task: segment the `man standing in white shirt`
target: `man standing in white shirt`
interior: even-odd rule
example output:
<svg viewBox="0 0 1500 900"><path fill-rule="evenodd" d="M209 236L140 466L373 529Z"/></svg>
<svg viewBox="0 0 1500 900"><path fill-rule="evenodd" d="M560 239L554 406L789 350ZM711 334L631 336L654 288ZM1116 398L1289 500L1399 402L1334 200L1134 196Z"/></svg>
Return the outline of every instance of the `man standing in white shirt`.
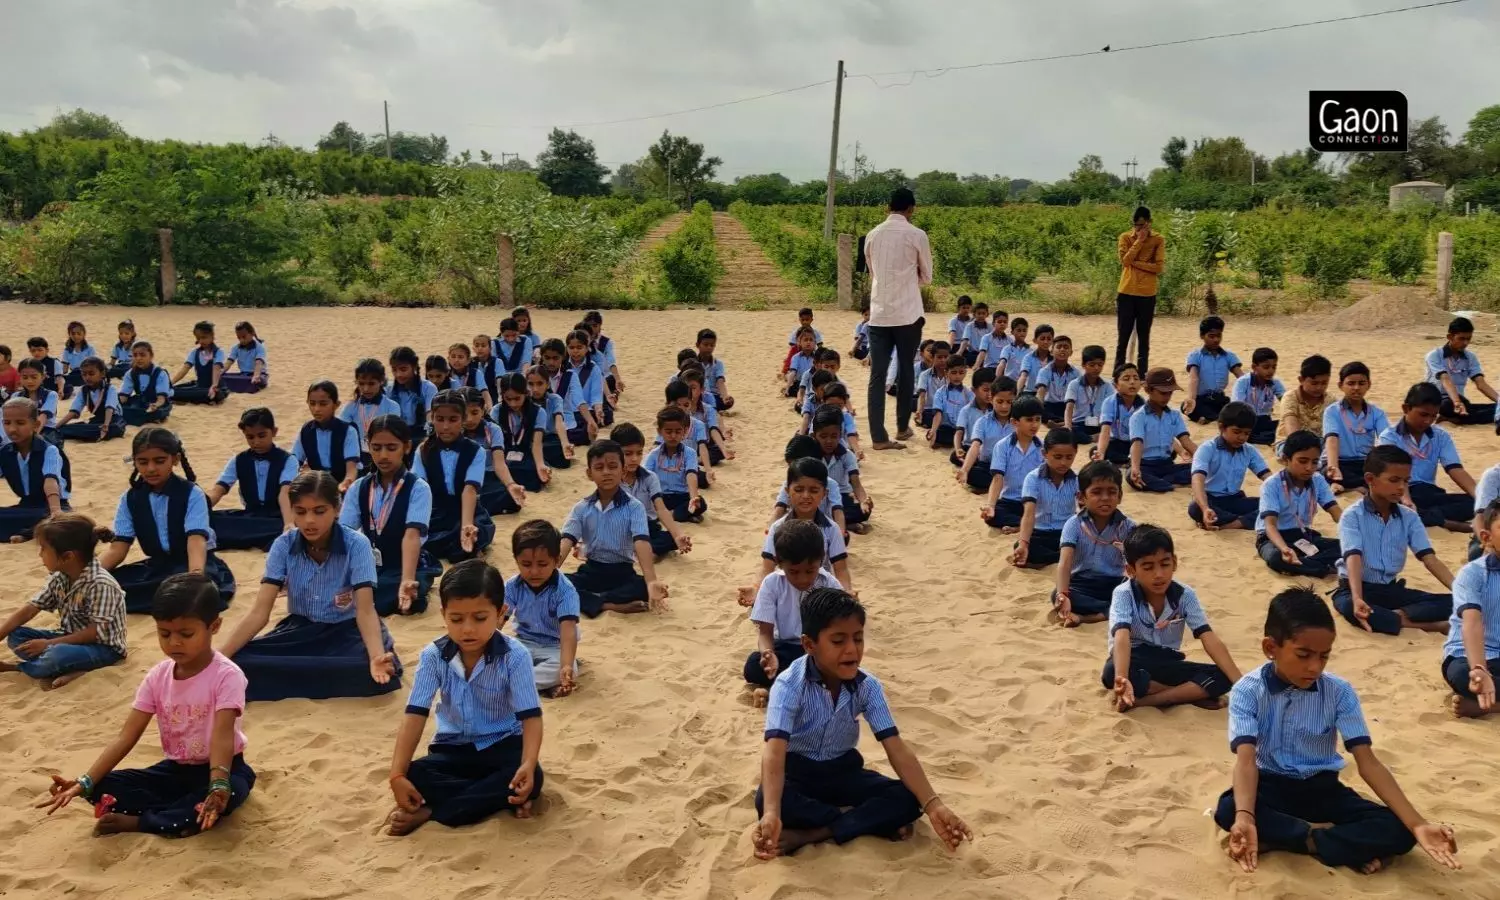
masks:
<svg viewBox="0 0 1500 900"><path fill-rule="evenodd" d="M872 276L869 327L871 369L867 405L873 450L903 449L913 433L910 427L915 392L913 363L925 324L920 286L932 283L933 269L928 235L910 222L917 208L913 192L906 187L894 191L889 204L890 216L867 234L864 247L867 267ZM897 441L890 441L885 424L886 374L895 359Z"/></svg>

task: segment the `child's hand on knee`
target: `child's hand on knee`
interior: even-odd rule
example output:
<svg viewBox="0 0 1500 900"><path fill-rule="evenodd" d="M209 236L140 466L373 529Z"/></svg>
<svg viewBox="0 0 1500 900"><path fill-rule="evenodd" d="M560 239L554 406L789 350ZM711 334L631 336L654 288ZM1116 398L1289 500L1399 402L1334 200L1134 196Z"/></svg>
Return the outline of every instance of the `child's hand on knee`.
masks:
<svg viewBox="0 0 1500 900"><path fill-rule="evenodd" d="M1281 550L1281 556L1284 562L1291 566L1296 566L1301 564L1301 560L1296 551L1291 547L1286 547Z"/></svg>
<svg viewBox="0 0 1500 900"><path fill-rule="evenodd" d="M950 850L956 850L964 840L972 841L973 837L969 828L962 819L945 806L941 799L934 797L927 810L929 821L937 834Z"/></svg>
<svg viewBox="0 0 1500 900"><path fill-rule="evenodd" d="M1258 836L1252 813L1241 811L1236 814L1235 821L1230 831L1228 852L1230 857L1239 863L1245 872L1255 872L1258 862Z"/></svg>
<svg viewBox="0 0 1500 900"><path fill-rule="evenodd" d="M1125 712L1132 708L1135 702L1135 696L1132 684L1126 676L1116 675L1114 688L1116 709L1120 712Z"/></svg>
<svg viewBox="0 0 1500 900"><path fill-rule="evenodd" d="M420 793L410 781L405 774L391 777L390 784L396 804L401 809L408 812L414 812L426 803Z"/></svg>
<svg viewBox="0 0 1500 900"><path fill-rule="evenodd" d="M782 828L782 824L779 816L768 811L761 818L755 828L753 835L753 841L756 857L763 860L772 859L779 855L779 842Z"/></svg>

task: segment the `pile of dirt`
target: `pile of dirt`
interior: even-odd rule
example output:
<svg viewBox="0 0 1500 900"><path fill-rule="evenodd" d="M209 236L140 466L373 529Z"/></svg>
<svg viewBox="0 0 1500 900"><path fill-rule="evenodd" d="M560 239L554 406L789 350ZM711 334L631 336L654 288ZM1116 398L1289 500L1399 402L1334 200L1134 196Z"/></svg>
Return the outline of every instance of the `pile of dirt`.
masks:
<svg viewBox="0 0 1500 900"><path fill-rule="evenodd" d="M1440 309L1427 298L1408 289L1392 288L1376 291L1355 303L1334 313L1331 318L1331 325L1339 331L1370 331L1412 327L1444 329L1453 314Z"/></svg>

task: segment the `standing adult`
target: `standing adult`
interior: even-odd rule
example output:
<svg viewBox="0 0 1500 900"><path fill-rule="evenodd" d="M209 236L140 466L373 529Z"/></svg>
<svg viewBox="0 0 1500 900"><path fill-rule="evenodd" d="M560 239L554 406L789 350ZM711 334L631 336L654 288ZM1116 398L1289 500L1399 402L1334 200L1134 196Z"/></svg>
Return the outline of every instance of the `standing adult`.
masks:
<svg viewBox="0 0 1500 900"><path fill-rule="evenodd" d="M914 436L910 427L915 391L913 363L925 324L920 286L932 283L933 269L928 235L910 222L917 208L914 193L908 188L899 188L891 195L888 218L868 233L865 242L866 263L872 277L869 326L870 360L871 364L867 405L873 450L905 449L901 442ZM885 422L886 377L893 358L897 367L895 380L896 396L897 441L890 441Z"/></svg>
<svg viewBox="0 0 1500 900"><path fill-rule="evenodd" d="M1148 370L1151 331L1156 306L1159 275L1165 267L1164 237L1151 229L1151 210L1140 205L1134 212L1132 229L1120 234L1118 241L1118 255L1122 270L1117 293L1117 345L1113 363L1115 369L1127 362L1126 355L1132 332L1137 336L1137 367L1142 374Z"/></svg>

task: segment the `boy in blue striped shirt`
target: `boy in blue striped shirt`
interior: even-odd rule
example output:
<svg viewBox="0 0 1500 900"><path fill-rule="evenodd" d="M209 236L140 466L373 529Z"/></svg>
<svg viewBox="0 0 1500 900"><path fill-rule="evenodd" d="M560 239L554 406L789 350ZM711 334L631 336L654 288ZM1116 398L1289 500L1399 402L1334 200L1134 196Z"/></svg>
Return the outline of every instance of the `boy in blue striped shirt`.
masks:
<svg viewBox="0 0 1500 900"><path fill-rule="evenodd" d="M1406 496L1420 515L1423 525L1461 533L1470 532L1474 509L1475 483L1463 465L1456 446L1448 432L1435 424L1439 414L1439 394L1436 387L1428 383L1412 385L1403 403L1401 419L1378 435L1377 444L1398 446L1412 458L1410 480ZM1462 493L1446 492L1436 484L1440 466Z"/></svg>
<svg viewBox="0 0 1500 900"><path fill-rule="evenodd" d="M960 412L953 431L952 450L949 461L956 466L963 467L965 451L968 445L968 435L972 434L977 424L990 408L992 387L996 379L995 370L988 368L975 368L971 376L971 384L970 401Z"/></svg>
<svg viewBox="0 0 1500 900"><path fill-rule="evenodd" d="M1262 649L1269 662L1239 679L1229 694L1228 736L1235 759L1231 788L1221 795L1214 816L1217 825L1229 833L1228 854L1246 873L1256 870L1261 849L1308 854L1330 867L1346 866L1368 875L1380 870L1393 857L1407 853L1418 843L1436 862L1458 869L1453 828L1425 821L1375 754L1357 694L1347 681L1324 671L1335 639L1334 621L1322 599L1308 588L1290 588L1272 598L1265 622ZM1338 772L1346 765L1335 743L1340 735L1364 782L1385 805L1368 800L1340 782Z"/></svg>
<svg viewBox="0 0 1500 900"><path fill-rule="evenodd" d="M1339 373L1339 387L1345 397L1324 411L1322 433L1325 450L1323 460L1325 474L1335 491L1364 491L1364 461L1379 436L1389 425L1386 412L1365 399L1371 385L1370 370L1363 362L1356 361L1344 364Z"/></svg>
<svg viewBox="0 0 1500 900"><path fill-rule="evenodd" d="M1018 530L1025 511L1021 500L1025 477L1043 465L1043 442L1036 436L1042 421L1042 405L1034 396L1023 396L1011 407L1011 419L1014 431L995 445L991 458L992 477L985 505L981 510L981 516L986 523L1006 533L1014 533Z"/></svg>
<svg viewBox="0 0 1500 900"><path fill-rule="evenodd" d="M912 823L925 812L936 834L951 851L973 837L967 825L947 807L931 785L919 761L900 737L879 681L860 667L864 645L865 609L846 591L819 587L801 600L801 643L806 653L778 676L770 690L762 758L762 782L754 797L759 820L752 835L755 855L762 860L792 854L805 845L832 840L840 845L867 834L904 839L912 834ZM867 769L857 748L860 715L864 717L885 751L899 781Z"/></svg>
<svg viewBox="0 0 1500 900"><path fill-rule="evenodd" d="M397 806L388 817L390 835L407 835L430 820L452 827L475 823L508 808L519 818L530 818L545 776L538 762L543 735L540 700L532 675L532 659L522 643L499 632L505 588L500 572L480 559L471 559L451 567L440 581L439 595L447 634L424 647L395 745L389 782ZM426 756L412 760L435 701L438 697L437 729Z"/></svg>
<svg viewBox="0 0 1500 900"><path fill-rule="evenodd" d="M958 422L964 409L972 403L973 394L963 383L969 367L962 355L952 355L947 362L943 384L935 389L928 399L931 404L929 424L926 436L931 448L938 449L952 445Z"/></svg>
<svg viewBox="0 0 1500 900"><path fill-rule="evenodd" d="M1181 409L1193 422L1204 423L1216 420L1220 411L1230 400L1226 393L1232 378L1237 379L1243 374L1241 361L1236 354L1222 347L1224 320L1215 314L1202 319L1199 329L1202 346L1188 353L1185 367L1188 374L1187 396Z"/></svg>
<svg viewBox="0 0 1500 900"><path fill-rule="evenodd" d="M1341 520L1342 511L1327 480L1317 471L1320 445L1317 434L1305 430L1292 432L1281 444L1282 470L1263 483L1256 525L1256 551L1272 570L1283 574L1323 578L1333 574L1342 551L1338 539L1324 537L1311 527L1319 508L1325 509L1336 524Z"/></svg>
<svg viewBox="0 0 1500 900"><path fill-rule="evenodd" d="M1251 371L1235 380L1230 393L1230 400L1248 403L1256 414L1256 422L1250 442L1270 446L1274 443L1276 427L1274 413L1277 405L1285 393L1284 385L1275 376L1279 360L1276 350L1263 346L1253 351Z"/></svg>
<svg viewBox="0 0 1500 900"><path fill-rule="evenodd" d="M1188 504L1188 515L1200 527L1210 531L1252 528L1259 508L1259 499L1246 497L1242 487L1247 469L1263 482L1270 475L1269 468L1256 449L1247 444L1256 420L1254 413L1245 403L1231 402L1223 407L1218 417L1219 437L1200 445L1194 453L1191 469L1193 499Z"/></svg>
<svg viewBox="0 0 1500 900"><path fill-rule="evenodd" d="M990 465L994 448L1000 441L1014 431L1010 415L1016 396L1016 383L1007 376L997 375L990 387L989 411L980 417L968 428L965 438L967 446L960 469L955 475L956 479L976 492L987 492L993 475ZM988 368L979 371L995 371Z"/></svg>
<svg viewBox="0 0 1500 900"><path fill-rule="evenodd" d="M1044 403L1044 420L1048 425L1071 424L1065 418L1068 388L1081 376L1080 370L1069 362L1073 347L1071 338L1066 335L1059 335L1052 341L1050 362L1042 365L1035 376L1035 389L1038 399Z"/></svg>
<svg viewBox="0 0 1500 900"><path fill-rule="evenodd" d="M1063 394L1064 406L1063 422L1074 430L1080 446L1092 445L1101 428L1101 416L1105 402L1112 392L1101 376L1106 360L1106 349L1100 345L1088 345L1083 348L1081 356L1082 368L1081 374L1069 382Z"/></svg>
<svg viewBox="0 0 1500 900"><path fill-rule="evenodd" d="M1053 602L1059 626L1070 627L1104 621L1114 591L1125 579L1124 541L1136 525L1118 509L1123 489L1122 474L1115 465L1104 459L1086 464L1078 475L1080 511L1065 522L1060 539L1060 551Z"/></svg>
<svg viewBox="0 0 1500 900"><path fill-rule="evenodd" d="M1141 525L1126 538L1123 549L1128 579L1113 591L1109 612L1110 652L1101 677L1106 690L1113 690L1116 710L1123 713L1139 706L1160 707L1189 703L1217 710L1221 698L1241 675L1229 651L1213 631L1193 589L1174 580L1177 564L1172 536L1164 529L1153 525ZM1180 648L1186 628L1200 641L1213 664L1187 662Z"/></svg>
<svg viewBox="0 0 1500 900"><path fill-rule="evenodd" d="M634 613L666 609L667 585L656 578L645 508L622 488L625 461L623 449L615 441L601 439L590 445L586 460L588 476L597 489L574 505L563 525L560 558L566 558L575 547L582 547L586 560L576 571L567 575L579 593L583 613L592 619L605 612ZM635 572L638 563L642 574Z"/></svg>
<svg viewBox="0 0 1500 900"><path fill-rule="evenodd" d="M1441 670L1444 679L1454 692L1453 711L1456 716L1477 718L1495 712L1495 679L1500 676L1500 580L1490 577L1500 571L1500 532L1496 528L1500 513L1500 503L1490 502L1478 515L1478 537L1484 555L1464 565L1453 582L1454 607L1444 648Z"/></svg>
<svg viewBox="0 0 1500 900"><path fill-rule="evenodd" d="M548 692L550 697L565 697L573 691L578 668L576 656L579 637L580 598L571 581L561 575L561 535L549 521L538 519L521 524L512 535L512 552L519 574L505 583L503 617L516 620L516 638L530 654L533 678L538 691Z"/></svg>
<svg viewBox="0 0 1500 900"><path fill-rule="evenodd" d="M693 447L684 443L693 422L689 413L675 405L664 407L656 416L656 423L661 442L646 454L642 467L655 475L661 486L661 499L675 521L701 523L708 504L698 494L699 454Z"/></svg>
<svg viewBox="0 0 1500 900"><path fill-rule="evenodd" d="M1130 442L1130 484L1137 490L1158 493L1172 492L1177 486L1191 485L1191 464L1175 462L1178 449L1191 458L1198 448L1189 435L1187 424L1181 413L1169 407L1172 395L1180 389L1172 370L1162 367L1149 370L1145 379L1147 403L1130 416L1128 428Z"/></svg>
<svg viewBox="0 0 1500 900"><path fill-rule="evenodd" d="M1062 529L1077 510L1079 489L1077 476L1071 471L1079 447L1070 428L1053 428L1043 442L1043 464L1025 477L1021 493L1024 510L1019 533L1011 561L1015 567L1042 568L1059 560Z"/></svg>

